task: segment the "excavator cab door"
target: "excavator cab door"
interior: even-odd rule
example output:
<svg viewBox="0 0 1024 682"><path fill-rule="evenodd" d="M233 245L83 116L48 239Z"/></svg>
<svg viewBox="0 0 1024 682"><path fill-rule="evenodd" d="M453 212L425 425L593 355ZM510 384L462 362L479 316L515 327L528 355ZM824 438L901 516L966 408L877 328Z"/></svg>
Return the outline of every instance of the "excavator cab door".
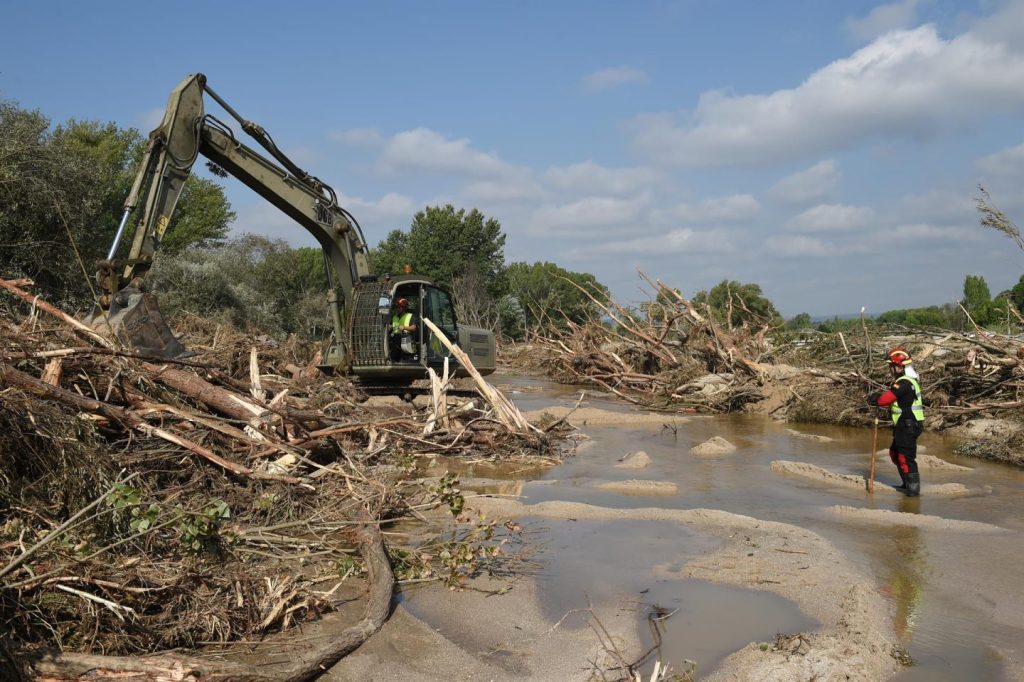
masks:
<svg viewBox="0 0 1024 682"><path fill-rule="evenodd" d="M458 343L458 329L453 302L449 293L442 289L429 285L424 287L425 301L424 316L428 318L439 328L452 343ZM423 325L427 365L442 366L445 358L449 356L449 352L442 342L436 338L434 333Z"/></svg>

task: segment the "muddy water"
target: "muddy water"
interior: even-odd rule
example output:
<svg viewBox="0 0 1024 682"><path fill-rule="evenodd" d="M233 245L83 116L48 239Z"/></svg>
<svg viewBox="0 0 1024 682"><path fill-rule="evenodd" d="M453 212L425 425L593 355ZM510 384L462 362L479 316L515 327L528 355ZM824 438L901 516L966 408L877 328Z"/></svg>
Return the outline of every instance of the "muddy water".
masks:
<svg viewBox="0 0 1024 682"><path fill-rule="evenodd" d="M654 424L583 427L591 443L560 466L547 471L504 472L501 476L521 480L513 489L528 505L548 500L565 500L618 508L649 507L717 509L806 527L826 537L876 579L877 588L891 604L894 632L916 662L897 676L898 680L1002 680L1008 672L997 651L1008 651L1020 661L1024 640L1022 609L1024 530L1024 472L1007 466L954 457L951 443L930 433L921 438L926 453L973 469L969 471L922 471L923 483L964 483L967 495L925 497L914 501L895 494L874 494L771 473L770 462L781 459L808 462L838 473L867 474L872 432L839 427L782 425L765 418L741 416L697 417L673 427ZM728 654L751 642L772 641L776 633L790 633L815 627L791 603L767 593L702 583L658 578L651 567L679 565L715 547L715 541L672 524L623 522L607 523L540 521L549 538L540 555L543 565L539 589L553 621L572 609L585 608L588 598L622 595L677 612L664 621L663 657L679 665L685 658L697 662L699 674L707 674ZM834 505L907 512L996 525L1012 531L994 534L856 521L829 510ZM579 390L521 377L501 377L498 382L524 411L576 403ZM637 478L675 482L678 491L670 495L630 495L597 489L599 483ZM722 436L739 447L735 453L713 458L694 457L688 449L713 436ZM635 450L645 450L653 461L645 470L616 469L618 459ZM604 396L590 396L584 405L627 413L634 408ZM877 481L898 485L899 478L888 458L879 458ZM885 429L879 435L879 448L888 446ZM464 473L495 477L494 470Z"/></svg>

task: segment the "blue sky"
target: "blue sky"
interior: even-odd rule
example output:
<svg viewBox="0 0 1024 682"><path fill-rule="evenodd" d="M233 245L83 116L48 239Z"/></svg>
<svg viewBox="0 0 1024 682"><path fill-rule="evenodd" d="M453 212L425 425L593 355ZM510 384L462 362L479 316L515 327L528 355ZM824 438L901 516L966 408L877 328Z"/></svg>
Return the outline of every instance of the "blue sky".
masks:
<svg viewBox="0 0 1024 682"><path fill-rule="evenodd" d="M8 2L0 29L0 95L52 117L109 120L148 131L158 121L169 91L187 74L202 70L215 90L245 116L262 124L299 164L333 185L374 244L426 205L453 203L498 218L507 234L507 260L550 260L570 269L592 272L626 303L643 298L637 268L690 294L726 278L758 283L785 315L877 312L955 300L968 273L985 276L994 292L1010 287L1024 271L1024 255L1008 238L980 229L972 202L983 182L999 206L1024 223L1024 0L901 0L897 2L754 2L663 0L647 2L515 2L240 3ZM312 239L239 183L224 181L238 217L234 229L284 238L297 245L313 245Z"/></svg>

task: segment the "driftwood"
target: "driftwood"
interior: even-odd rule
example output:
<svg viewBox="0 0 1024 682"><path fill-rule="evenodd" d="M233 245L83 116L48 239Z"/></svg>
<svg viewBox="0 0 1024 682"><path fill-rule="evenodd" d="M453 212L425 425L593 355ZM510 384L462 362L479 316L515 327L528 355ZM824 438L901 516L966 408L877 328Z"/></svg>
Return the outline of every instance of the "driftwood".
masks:
<svg viewBox="0 0 1024 682"><path fill-rule="evenodd" d="M538 430L529 423L514 404L506 397L485 381L476 369L467 354L449 340L443 332L430 320L424 317L423 321L434 335L456 359L465 370L470 374L477 386L478 390L493 408L499 421L507 427L520 433L526 433Z"/></svg>
<svg viewBox="0 0 1024 682"><path fill-rule="evenodd" d="M268 682L272 681L295 682L314 679L344 656L357 648L382 627L388 616L395 580L384 546L380 530L373 524L365 524L356 533L360 551L368 570L368 598L362 619L319 648L311 651L302 651L299 644L288 667L271 675L252 667L170 653L139 657L124 657L46 652L35 657L29 663L32 672L40 682L79 682L98 680L141 682Z"/></svg>
<svg viewBox="0 0 1024 682"><path fill-rule="evenodd" d="M891 380L883 361L885 351L899 344L910 349L923 379L928 428L944 429L978 416L1004 414L1024 407L1024 347L1019 339L974 327L974 332L884 327L861 318L857 343L850 343L843 333L828 334L814 330L784 330L754 316L741 300L718 319L658 280L639 274L653 289L650 301L639 306L639 312L587 294L601 312L616 323L614 329L601 320L580 324L569 321L533 335L521 355L523 367L542 370L561 382L598 387L637 405L674 411L693 409L710 412L763 411L784 418L868 426L873 416L864 399L868 393L889 387ZM746 310L745 324L733 324L735 310Z"/></svg>
<svg viewBox="0 0 1024 682"><path fill-rule="evenodd" d="M39 297L31 294L16 286L14 282L0 279L0 288L4 289L33 306L59 319L71 328L74 332L107 349L113 349L117 346L106 338L92 330L86 325L56 308ZM24 279L18 282L25 284ZM26 283L31 284L30 280Z"/></svg>
<svg viewBox="0 0 1024 682"><path fill-rule="evenodd" d="M367 639L387 618L393 581L378 524L402 521L430 537L452 530L420 513L442 505L455 509L456 495L410 477L396 464L425 453L555 463L543 454L550 440L541 433L506 428L476 400L448 410L441 379L431 412L412 406L364 407L348 382L318 381L314 353L218 327L203 362L165 362L109 347L67 346L71 330L91 344L104 343L37 298L21 291L20 299L60 321L59 328L17 318L17 307L0 307L0 504L0 593L4 597L0 623L0 679L14 678L28 667L38 679L220 680L309 679ZM371 590L363 619L322 647L299 649L284 669L250 669L205 656L195 642L255 641L279 629L284 640L293 626L335 609L338 603L316 587L326 580L351 580L365 570ZM458 562L441 561L441 550L420 551L404 536L387 539L403 556L406 576L456 585L488 562L507 562L490 551L502 540L486 521L468 520L458 530ZM296 382L279 374L288 362L296 363ZM142 651L153 652L141 658L117 656ZM62 653L45 647L59 641Z"/></svg>
<svg viewBox="0 0 1024 682"><path fill-rule="evenodd" d="M153 435L180 446L235 474L259 479L280 481L295 484L302 483L301 479L290 476L258 472L246 466L228 460L200 445L168 431L145 422L142 418L127 410L98 400L87 398L51 385L4 364L0 362L0 379L7 383L72 406L85 412L99 414L113 421L119 422L148 435Z"/></svg>

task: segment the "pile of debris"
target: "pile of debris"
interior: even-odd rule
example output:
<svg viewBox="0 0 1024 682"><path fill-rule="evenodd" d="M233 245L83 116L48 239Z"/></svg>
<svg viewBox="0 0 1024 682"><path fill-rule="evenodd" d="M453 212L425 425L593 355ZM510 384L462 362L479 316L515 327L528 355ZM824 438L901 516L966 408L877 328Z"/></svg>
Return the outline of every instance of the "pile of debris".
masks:
<svg viewBox="0 0 1024 682"><path fill-rule="evenodd" d="M743 411L769 414L781 420L868 426L878 414L864 400L869 393L889 387L891 380L884 361L886 350L899 344L913 355L925 389L926 428L935 430L956 429L965 438L964 453L1024 464L1024 347L1020 338L975 329L969 333L940 330L880 329L865 323L853 334L782 330L768 321L758 326L728 327L668 286L647 280L655 288L650 302L633 309L595 298L604 318L532 339L519 353L523 365L563 382L597 387L643 407L672 411L689 410L717 413Z"/></svg>
<svg viewBox="0 0 1024 682"><path fill-rule="evenodd" d="M204 669L204 678L299 679L353 649L380 627L387 616L395 581L441 580L456 586L464 577L514 562L515 537L494 521L461 517L462 498L456 477L420 478L416 473L424 459L471 456L554 463L551 436L531 426L490 386L475 400L448 398L444 378L438 376L429 407L366 400L348 382L319 375L310 346L255 338L199 320L188 322L186 344L198 354L182 361L157 360L120 348L24 290L29 283L0 281L0 287L13 295L0 304L0 633L0 678L30 674L70 680L88 669L97 680L139 667L130 655L230 641L253 641L334 610L339 595L366 592L363 618L322 647L295 656L290 668L262 674L227 663L166 654L143 661L148 675L187 680L190 668ZM402 529L384 538L382 527Z"/></svg>

